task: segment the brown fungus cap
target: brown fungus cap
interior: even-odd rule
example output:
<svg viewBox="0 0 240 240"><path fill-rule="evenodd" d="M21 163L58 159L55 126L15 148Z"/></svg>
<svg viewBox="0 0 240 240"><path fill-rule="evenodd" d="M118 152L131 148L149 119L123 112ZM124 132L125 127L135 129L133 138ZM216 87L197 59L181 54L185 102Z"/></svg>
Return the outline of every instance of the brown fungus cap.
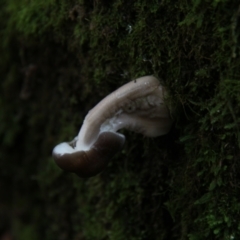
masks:
<svg viewBox="0 0 240 240"><path fill-rule="evenodd" d="M79 177L86 178L94 176L103 171L109 161L116 153L122 149L125 139L125 137L116 133L110 132L104 132L99 135L97 140L91 148L90 150L86 151L79 151L71 153L68 153L61 155L56 152L53 152L53 156L56 163L63 170L76 173Z"/></svg>

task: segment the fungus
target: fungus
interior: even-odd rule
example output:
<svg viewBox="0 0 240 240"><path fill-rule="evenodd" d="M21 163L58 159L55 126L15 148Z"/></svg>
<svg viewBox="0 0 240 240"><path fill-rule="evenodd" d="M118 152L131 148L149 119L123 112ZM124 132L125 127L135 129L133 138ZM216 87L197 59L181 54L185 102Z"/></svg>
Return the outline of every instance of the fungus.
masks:
<svg viewBox="0 0 240 240"><path fill-rule="evenodd" d="M85 118L81 129L77 137L71 142L58 144L53 150L53 156L57 165L64 170L76 173L79 177L91 177L101 172L115 153L122 149L125 140L125 136L117 131L124 128L144 135L148 137L155 137L169 133L173 121L171 119L169 110L164 101L166 93L164 88L154 76L145 76L129 82L110 94L101 101L89 112Z"/></svg>

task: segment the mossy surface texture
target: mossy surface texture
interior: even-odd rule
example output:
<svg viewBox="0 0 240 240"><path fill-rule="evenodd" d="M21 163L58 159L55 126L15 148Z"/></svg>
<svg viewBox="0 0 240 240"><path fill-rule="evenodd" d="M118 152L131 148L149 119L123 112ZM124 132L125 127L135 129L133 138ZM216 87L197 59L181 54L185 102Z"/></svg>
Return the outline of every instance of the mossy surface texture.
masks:
<svg viewBox="0 0 240 240"><path fill-rule="evenodd" d="M18 239L73 240L165 240L240 239L240 4L238 0L206 0L178 1L138 0L134 1L120 0L109 1L101 0L88 1L80 0L1 0L0 20L1 59L0 77L0 210L9 217L10 231ZM72 140L76 136L87 113L98 101L123 84L133 79L145 75L156 75L168 89L169 99L175 122L171 132L166 136L150 139L137 134L124 131L127 140L123 150L117 154L103 173L89 179L80 179L76 175L61 171L55 164L51 156L52 149L59 142Z"/></svg>

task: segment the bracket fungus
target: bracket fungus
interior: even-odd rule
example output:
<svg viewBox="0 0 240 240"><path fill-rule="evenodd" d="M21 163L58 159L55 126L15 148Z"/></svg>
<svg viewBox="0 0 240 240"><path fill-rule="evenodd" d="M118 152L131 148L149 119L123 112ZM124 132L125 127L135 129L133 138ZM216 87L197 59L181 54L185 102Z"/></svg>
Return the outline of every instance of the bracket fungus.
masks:
<svg viewBox="0 0 240 240"><path fill-rule="evenodd" d="M64 170L76 173L79 177L91 177L101 172L106 166L115 153L122 149L125 140L125 136L117 131L124 128L144 135L148 137L155 137L169 133L173 121L168 108L164 101L166 90L154 76L145 76L129 82L110 94L97 104L87 115L84 120L83 124L77 137L70 143L65 142L58 145L53 149L53 157L57 165Z"/></svg>

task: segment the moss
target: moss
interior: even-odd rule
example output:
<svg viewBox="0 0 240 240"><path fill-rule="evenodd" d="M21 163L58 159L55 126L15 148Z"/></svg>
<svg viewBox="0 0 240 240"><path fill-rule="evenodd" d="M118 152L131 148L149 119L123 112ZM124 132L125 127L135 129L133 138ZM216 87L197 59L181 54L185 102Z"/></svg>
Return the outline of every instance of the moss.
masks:
<svg viewBox="0 0 240 240"><path fill-rule="evenodd" d="M240 169L239 157L240 137L239 126L240 86L239 3L235 0L209 1L205 0L172 2L152 0L132 1L117 0L113 1L70 1L11 0L2 2L0 27L1 47L0 124L0 176L1 208L14 209L8 212L16 239L30 239L34 236L40 239L112 239L116 240L159 239L238 239L240 235L239 175ZM96 103L110 92L129 80L147 74L154 74L168 87L171 105L175 106L175 125L169 135L153 139L147 139L136 134L126 132L127 141L122 152L117 155L102 174L87 180L63 172L55 166L51 158L51 150L56 143L65 140L71 140L77 133L86 114Z"/></svg>

